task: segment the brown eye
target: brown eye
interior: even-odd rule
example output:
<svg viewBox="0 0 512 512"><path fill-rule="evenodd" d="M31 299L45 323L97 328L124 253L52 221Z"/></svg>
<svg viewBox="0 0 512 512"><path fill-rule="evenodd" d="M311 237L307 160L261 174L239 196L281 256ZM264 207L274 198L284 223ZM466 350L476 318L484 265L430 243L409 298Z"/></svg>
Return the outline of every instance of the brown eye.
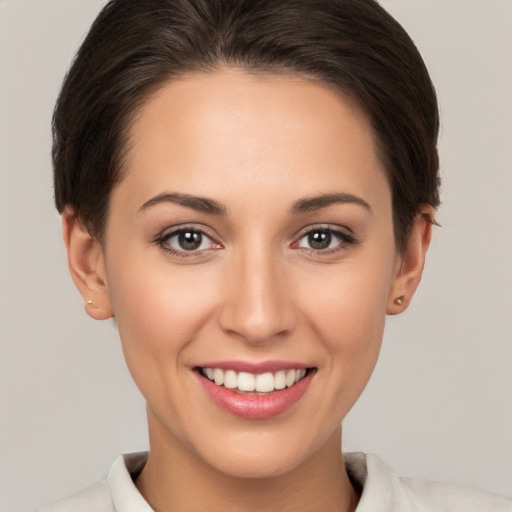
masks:
<svg viewBox="0 0 512 512"><path fill-rule="evenodd" d="M309 245L312 249L321 250L329 248L332 240L332 234L328 231L322 231L318 230L312 232L308 234L308 241Z"/></svg>
<svg viewBox="0 0 512 512"><path fill-rule="evenodd" d="M200 230L189 228L184 228L180 229L177 229L167 234L165 234L156 241L161 247L174 253L197 252L214 248L217 248L217 244L214 243L210 237Z"/></svg>
<svg viewBox="0 0 512 512"><path fill-rule="evenodd" d="M359 243L352 235L336 229L319 227L318 228L314 228L303 234L294 246L303 249L320 253L325 252L326 254L347 248L347 247Z"/></svg>
<svg viewBox="0 0 512 512"><path fill-rule="evenodd" d="M192 251L197 250L201 246L202 240L202 233L195 231L187 230L179 231L177 240L180 248L186 251Z"/></svg>

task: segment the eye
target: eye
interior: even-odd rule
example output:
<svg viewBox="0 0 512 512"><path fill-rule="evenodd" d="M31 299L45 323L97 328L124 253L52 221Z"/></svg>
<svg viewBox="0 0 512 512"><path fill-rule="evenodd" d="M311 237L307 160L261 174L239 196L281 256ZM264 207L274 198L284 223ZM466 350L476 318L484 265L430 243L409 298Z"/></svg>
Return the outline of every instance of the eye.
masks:
<svg viewBox="0 0 512 512"><path fill-rule="evenodd" d="M307 249L311 251L319 252L323 251L328 252L334 252L337 250L356 243L356 241L353 236L330 228L315 228L310 230L301 237L296 244L296 247Z"/></svg>
<svg viewBox="0 0 512 512"><path fill-rule="evenodd" d="M180 228L169 233L165 233L157 239L157 243L164 249L172 253L197 252L220 247L212 239L201 230L190 228Z"/></svg>

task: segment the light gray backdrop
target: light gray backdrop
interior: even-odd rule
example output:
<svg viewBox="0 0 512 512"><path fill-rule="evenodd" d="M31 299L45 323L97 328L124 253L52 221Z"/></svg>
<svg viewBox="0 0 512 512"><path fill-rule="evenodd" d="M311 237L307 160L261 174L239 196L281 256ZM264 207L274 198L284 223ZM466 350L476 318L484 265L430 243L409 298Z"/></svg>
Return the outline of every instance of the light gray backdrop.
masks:
<svg viewBox="0 0 512 512"><path fill-rule="evenodd" d="M364 395L345 421L345 449L377 452L397 473L470 485L512 496L512 120L512 2L508 0L387 0L382 2L408 30L423 54L438 90L442 112L441 153L444 201L435 235L422 286L407 314L389 319L380 363ZM146 448L144 404L125 369L115 329L110 322L98 323L85 316L80 298L68 276L57 213L53 210L50 159L50 117L60 82L73 54L103 2L98 0L0 0L0 511L23 512L70 493L104 476L116 454Z"/></svg>

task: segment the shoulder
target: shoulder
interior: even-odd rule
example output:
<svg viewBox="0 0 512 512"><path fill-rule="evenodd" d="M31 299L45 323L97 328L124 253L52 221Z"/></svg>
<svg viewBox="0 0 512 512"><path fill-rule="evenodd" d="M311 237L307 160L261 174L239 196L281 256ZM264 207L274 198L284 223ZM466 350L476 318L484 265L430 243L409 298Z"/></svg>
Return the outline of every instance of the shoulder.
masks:
<svg viewBox="0 0 512 512"><path fill-rule="evenodd" d="M512 512L512 501L506 498L480 490L462 486L452 485L411 478L400 478L404 492L408 496L410 503L417 503L422 505L421 510L441 512Z"/></svg>
<svg viewBox="0 0 512 512"><path fill-rule="evenodd" d="M352 479L362 488L362 495L356 512L496 512L512 512L512 501L506 498L475 489L412 478L399 477L374 455L359 453L344 454L347 470Z"/></svg>
<svg viewBox="0 0 512 512"><path fill-rule="evenodd" d="M112 500L107 481L103 480L79 492L40 509L36 512L116 512Z"/></svg>
<svg viewBox="0 0 512 512"><path fill-rule="evenodd" d="M121 512L125 511L152 512L151 508L135 486L134 482L147 461L148 452L120 455L114 462L108 474L107 478L79 492L40 509L36 512Z"/></svg>

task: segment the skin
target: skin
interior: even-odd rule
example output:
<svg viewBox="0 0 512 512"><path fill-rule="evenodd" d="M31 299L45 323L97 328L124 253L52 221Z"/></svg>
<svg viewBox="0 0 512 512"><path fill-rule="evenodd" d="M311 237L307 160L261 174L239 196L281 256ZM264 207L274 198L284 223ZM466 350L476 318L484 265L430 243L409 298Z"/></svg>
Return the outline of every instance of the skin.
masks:
<svg viewBox="0 0 512 512"><path fill-rule="evenodd" d="M354 510L359 496L345 473L341 448L341 422L363 390L378 358L386 315L403 312L419 284L432 225L418 214L408 244L399 253L394 241L390 186L375 150L374 137L367 119L359 110L324 85L292 77L247 74L237 69L223 68L211 74L194 74L169 83L145 103L132 125L124 179L113 189L103 246L90 237L68 207L62 218L71 274L82 295L89 315L97 319L116 318L128 367L147 402L150 443L149 461L135 484L156 511L193 510ZM213 403L200 386L193 368L205 361L238 360L258 362L272 359L301 362L318 369L305 395L285 413L269 419L251 420L232 416ZM221 216L167 201L150 200L172 192L216 200L226 211ZM170 253L167 248L181 249L176 238L161 240L176 227L192 227L207 233L199 250ZM298 200L336 192L362 201L337 202L307 211L292 211ZM318 228L337 230L357 240L356 244L334 237L329 249L312 249L307 233ZM422 206L420 212L432 218L432 207ZM406 297L401 306L393 300L400 295Z"/></svg>

